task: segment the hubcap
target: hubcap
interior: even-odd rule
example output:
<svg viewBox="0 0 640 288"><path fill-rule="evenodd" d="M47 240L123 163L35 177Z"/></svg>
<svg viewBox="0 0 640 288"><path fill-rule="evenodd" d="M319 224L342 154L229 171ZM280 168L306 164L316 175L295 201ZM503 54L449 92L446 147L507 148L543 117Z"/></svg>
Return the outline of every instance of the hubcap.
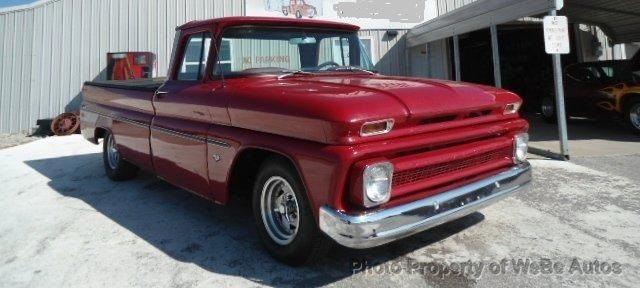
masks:
<svg viewBox="0 0 640 288"><path fill-rule="evenodd" d="M552 117L554 113L554 109L553 102L547 98L543 99L541 107L542 112L545 117Z"/></svg>
<svg viewBox="0 0 640 288"><path fill-rule="evenodd" d="M106 141L108 141L107 144L107 157L108 163L111 169L116 169L119 159L119 153L116 147L116 144L111 134L109 134Z"/></svg>
<svg viewBox="0 0 640 288"><path fill-rule="evenodd" d="M632 124L636 129L640 130L640 104L635 104L630 110L630 120Z"/></svg>
<svg viewBox="0 0 640 288"><path fill-rule="evenodd" d="M273 176L267 180L263 187L261 197L261 206L260 206L263 223L270 237L277 243L281 245L286 245L292 242L296 235L299 227L299 208L297 199L291 186L284 178L277 176Z"/></svg>

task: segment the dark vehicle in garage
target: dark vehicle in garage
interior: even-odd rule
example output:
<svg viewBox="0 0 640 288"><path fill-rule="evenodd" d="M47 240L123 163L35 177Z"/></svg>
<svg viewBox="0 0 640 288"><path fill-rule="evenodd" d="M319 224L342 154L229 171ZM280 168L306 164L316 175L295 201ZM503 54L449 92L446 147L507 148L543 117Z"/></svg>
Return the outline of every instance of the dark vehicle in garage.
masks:
<svg viewBox="0 0 640 288"><path fill-rule="evenodd" d="M631 60L618 60L580 63L567 66L564 73L565 103L568 116L584 117L607 120L612 118L623 119L636 133L640 133L640 96L640 52L636 54ZM555 112L556 108L553 95L542 98L540 106L542 117L549 122L553 122L557 120Z"/></svg>

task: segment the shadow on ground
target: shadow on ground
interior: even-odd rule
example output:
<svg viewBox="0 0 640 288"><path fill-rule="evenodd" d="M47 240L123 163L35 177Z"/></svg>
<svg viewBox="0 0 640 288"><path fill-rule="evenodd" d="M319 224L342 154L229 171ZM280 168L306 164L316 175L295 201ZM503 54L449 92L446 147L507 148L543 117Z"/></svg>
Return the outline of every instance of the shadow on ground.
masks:
<svg viewBox="0 0 640 288"><path fill-rule="evenodd" d="M398 242L377 248L365 250L353 250L335 246L326 258L310 267L292 268L274 261L261 246L255 231L250 206L244 201L234 201L228 206L218 206L162 181L147 173L143 173L132 181L115 183L107 179L103 171L101 153L36 160L26 162L29 166L50 179L48 185L63 196L80 199L110 219L176 260L195 264L214 273L243 277L259 284L281 286L318 286L332 283L352 275L353 259L375 263L406 259L406 254L456 234L482 221L485 216L477 213Z"/></svg>
<svg viewBox="0 0 640 288"><path fill-rule="evenodd" d="M569 134L569 140L592 140L596 139L613 141L628 142L640 142L640 137L634 133L630 128L626 127L624 123L612 119L608 120L601 120L597 121L592 119L580 118L570 118L567 122L567 127ZM549 123L545 122L540 115L534 114L527 114L523 115L531 124L530 132L530 140L534 142L539 141L552 141L559 140L557 124Z"/></svg>

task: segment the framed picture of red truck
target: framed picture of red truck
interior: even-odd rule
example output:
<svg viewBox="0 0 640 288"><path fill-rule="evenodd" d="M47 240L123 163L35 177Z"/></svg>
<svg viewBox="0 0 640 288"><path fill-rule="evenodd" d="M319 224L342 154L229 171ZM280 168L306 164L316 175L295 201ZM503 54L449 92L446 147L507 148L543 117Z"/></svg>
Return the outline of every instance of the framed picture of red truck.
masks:
<svg viewBox="0 0 640 288"><path fill-rule="evenodd" d="M311 18L315 17L318 13L317 9L314 5L307 4L305 0L289 0L287 4L282 6L282 11L283 15L287 16L292 15L299 19L305 17Z"/></svg>

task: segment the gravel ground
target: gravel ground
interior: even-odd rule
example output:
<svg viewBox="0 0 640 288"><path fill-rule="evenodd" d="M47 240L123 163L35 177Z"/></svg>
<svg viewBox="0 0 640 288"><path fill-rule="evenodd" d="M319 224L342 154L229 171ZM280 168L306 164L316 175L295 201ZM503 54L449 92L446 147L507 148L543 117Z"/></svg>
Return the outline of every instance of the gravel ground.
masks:
<svg viewBox="0 0 640 288"><path fill-rule="evenodd" d="M362 251L335 247L324 260L311 267L291 268L273 261L264 251L256 237L249 207L241 203L226 207L216 206L146 174L128 182L114 183L105 178L99 146L91 145L76 135L67 137L51 137L16 147L0 150L0 226L0 287L235 287L280 286L388 287L407 286L442 287L532 287L547 286L636 287L640 280L640 179L640 156L581 158L570 163L533 159L535 181L531 191L513 197L462 219L383 247ZM518 261L528 264L526 272Z"/></svg>

